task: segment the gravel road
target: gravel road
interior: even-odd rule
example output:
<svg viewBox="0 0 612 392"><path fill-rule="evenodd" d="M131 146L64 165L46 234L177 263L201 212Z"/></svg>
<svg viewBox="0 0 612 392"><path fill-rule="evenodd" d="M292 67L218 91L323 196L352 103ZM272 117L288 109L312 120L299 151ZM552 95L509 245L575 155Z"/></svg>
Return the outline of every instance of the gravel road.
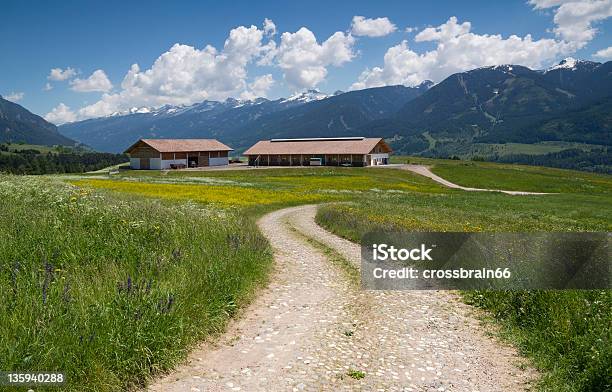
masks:
<svg viewBox="0 0 612 392"><path fill-rule="evenodd" d="M364 291L339 267L328 260L322 251L308 243L296 230L335 250L353 263L359 264L359 246L336 236L317 226L314 220L317 206L302 206L271 212L257 223L273 247L275 252L275 268L270 284L230 327L216 344L205 344L193 351L185 363L150 386L149 391L485 391L524 391L536 375L512 349L491 338L476 319L472 308L460 302L454 293L439 291Z"/></svg>
<svg viewBox="0 0 612 392"><path fill-rule="evenodd" d="M429 178L447 187L455 189L460 189L466 191L491 192L498 192L511 195L546 195L551 193L516 191L503 190L465 187L451 182L433 173L429 167L423 165L405 164L399 164L395 165L389 165L386 167L397 167L401 169L410 171Z"/></svg>

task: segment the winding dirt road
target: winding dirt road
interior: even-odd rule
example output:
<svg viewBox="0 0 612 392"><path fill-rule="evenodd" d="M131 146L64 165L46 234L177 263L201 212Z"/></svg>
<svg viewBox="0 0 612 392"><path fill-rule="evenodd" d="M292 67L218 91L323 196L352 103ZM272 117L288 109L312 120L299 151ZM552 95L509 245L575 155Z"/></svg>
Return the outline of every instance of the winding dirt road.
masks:
<svg viewBox="0 0 612 392"><path fill-rule="evenodd" d="M471 307L461 303L453 293L430 291L363 291L341 268L326 258L325 253L305 240L304 236L310 237L336 251L357 266L360 259L359 246L325 231L313 222L317 206L303 206L276 211L265 216L257 223L274 248L276 266L270 284L229 328L216 345L206 344L193 351L186 363L151 386L150 391L333 391L340 390L391 391L524 391L534 377L534 371L519 369L521 360L513 349L503 345L487 335L473 315Z"/></svg>
<svg viewBox="0 0 612 392"><path fill-rule="evenodd" d="M552 193L517 191L513 191L494 189L489 189L465 187L451 182L433 173L429 167L423 165L405 164L396 165L401 169L407 170L429 178L447 187L455 189L460 189L466 191L489 192L498 192L511 195L546 195Z"/></svg>

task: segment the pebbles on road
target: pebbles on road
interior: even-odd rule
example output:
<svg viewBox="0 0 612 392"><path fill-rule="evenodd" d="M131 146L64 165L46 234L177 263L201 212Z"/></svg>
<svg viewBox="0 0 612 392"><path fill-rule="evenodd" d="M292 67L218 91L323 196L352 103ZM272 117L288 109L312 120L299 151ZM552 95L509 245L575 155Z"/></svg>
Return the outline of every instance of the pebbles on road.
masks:
<svg viewBox="0 0 612 392"><path fill-rule="evenodd" d="M315 224L316 206L302 206L277 211L264 216L257 224L273 246L275 253L275 269L270 284L244 312L241 318L232 323L220 342L204 345L191 353L186 363L151 386L150 391L316 391L326 390L403 391L510 391L525 390L535 374L530 370L520 370L517 366L520 359L513 349L502 345L488 336L471 314L472 310L451 293L431 291L363 291L338 267L329 261L321 251L309 244L290 227L324 244L358 265L360 255L359 246L333 235Z"/></svg>

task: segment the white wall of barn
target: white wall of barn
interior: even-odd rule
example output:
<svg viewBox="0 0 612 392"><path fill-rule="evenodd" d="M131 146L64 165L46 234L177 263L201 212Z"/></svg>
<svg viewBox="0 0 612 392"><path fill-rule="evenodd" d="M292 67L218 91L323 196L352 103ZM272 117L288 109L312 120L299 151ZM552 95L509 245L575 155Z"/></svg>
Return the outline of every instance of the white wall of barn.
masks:
<svg viewBox="0 0 612 392"><path fill-rule="evenodd" d="M227 157L219 157L215 158L209 158L209 166L215 166L228 165L229 163L229 158Z"/></svg>
<svg viewBox="0 0 612 392"><path fill-rule="evenodd" d="M160 158L145 158L149 160L149 169L154 170L170 169L172 165L183 165L188 166L188 159L176 159L164 160ZM229 157L217 157L215 158L209 158L209 166L221 166L229 164ZM141 158L130 158L130 167L133 169L141 169L140 162L141 164Z"/></svg>
<svg viewBox="0 0 612 392"><path fill-rule="evenodd" d="M161 162L162 162L161 158L150 158L150 169L155 170L161 170Z"/></svg>
<svg viewBox="0 0 612 392"><path fill-rule="evenodd" d="M389 158L389 154L387 153L379 153L377 154L370 154L370 159L372 160L368 163L371 165L375 165L378 164L376 163L381 164L384 158L388 159Z"/></svg>
<svg viewBox="0 0 612 392"><path fill-rule="evenodd" d="M187 159L173 159L171 160L162 160L161 164L161 168L164 169L170 169L170 166L173 165L179 164L187 166L188 162L187 163Z"/></svg>

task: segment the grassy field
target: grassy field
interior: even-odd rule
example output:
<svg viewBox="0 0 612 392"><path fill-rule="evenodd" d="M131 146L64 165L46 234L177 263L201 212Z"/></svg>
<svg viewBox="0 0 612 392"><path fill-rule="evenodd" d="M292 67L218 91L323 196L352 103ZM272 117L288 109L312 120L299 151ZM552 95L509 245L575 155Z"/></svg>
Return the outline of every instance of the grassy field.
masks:
<svg viewBox="0 0 612 392"><path fill-rule="evenodd" d="M6 144L1 142L0 144L6 147L9 151L2 151L0 148L0 153L13 153L26 150L34 150L38 151L43 154L51 153L70 152L81 152L90 151L90 149L85 147L54 146L38 145L34 144L16 143Z"/></svg>
<svg viewBox="0 0 612 392"><path fill-rule="evenodd" d="M191 203L164 204L155 200L76 188L51 178L0 175L0 293L4 299L0 304L0 369L23 370L42 369L66 372L68 381L65 390L82 391L122 391L141 384L152 374L175 366L194 344L223 330L226 321L251 298L257 286L264 284L271 261L271 253L267 243L248 218L229 209L221 210Z"/></svg>
<svg viewBox="0 0 612 392"><path fill-rule="evenodd" d="M449 192L443 195L420 195L410 194L394 195L392 199L364 200L355 203L326 205L319 210L317 221L330 230L355 241L367 232L373 230L436 231L609 231L612 227L612 178L606 176L551 169L481 163L465 164L449 161L417 160L432 165L434 172L462 185L478 187L554 192L565 192L557 195L518 197L487 193ZM473 291L463 293L467 302L487 310L489 315L502 325L502 336L515 344L523 354L529 356L544 374L539 386L541 390L568 391L602 391L612 389L609 376L612 370L612 351L610 343L612 320L612 290L594 291Z"/></svg>
<svg viewBox="0 0 612 392"><path fill-rule="evenodd" d="M111 176L70 176L64 178L76 186L101 188L120 192L169 200L192 200L222 208L237 208L249 215L254 215L285 206L303 204L353 200L357 198L368 198L397 193L436 194L445 192L444 188L423 177L417 176L405 171L356 168L332 168L321 167L300 169L259 169L224 171L185 171L163 172L154 171L144 172L130 171Z"/></svg>
<svg viewBox="0 0 612 392"><path fill-rule="evenodd" d="M498 155L502 156L507 155L518 154L541 155L553 152L557 152L572 148L588 151L602 146L576 143L556 141L554 142L543 142L531 144L515 143L494 144L484 143L475 143L471 145L469 150L466 154L462 155L467 158L474 156L481 156Z"/></svg>
<svg viewBox="0 0 612 392"><path fill-rule="evenodd" d="M526 191L560 193L606 195L612 192L611 177L607 175L543 167L536 167L523 165L451 160L444 160L408 157L398 157L393 160L398 163L407 162L432 166L432 171L445 179L463 186L469 187L503 189Z"/></svg>
<svg viewBox="0 0 612 392"><path fill-rule="evenodd" d="M155 287L161 293L151 298L152 303L173 293L173 312L151 312L152 321L138 330L140 349L155 357L155 364L138 362L126 352L128 365L90 358L73 368L92 372L79 377L91 377L99 371L111 379L101 389L142 382L151 372L171 366L190 345L222 327L224 319L232 314L222 304L245 302L253 288L264 279L270 258L269 251L253 226L253 218L280 207L309 203L325 203L316 219L333 232L357 241L365 232L381 228L414 231L609 231L612 227L612 177L562 170L473 162L429 160L421 158L395 158L431 165L435 172L461 185L559 193L554 195L520 197L494 193L466 192L444 188L424 177L397 169L359 168L259 169L232 171L123 172L111 176L99 174L31 179L32 185L21 189L14 177L4 177L0 191L12 196L0 200L8 205L7 213L0 212L0 233L15 230L24 237L11 237L0 250L1 260L11 260L4 266L0 289L12 294L12 262L30 259L29 291L18 290L33 304L28 315L46 307L38 302L46 282L44 262L55 259L52 250L58 248L76 283L95 272L100 274L101 302L115 310L116 318L107 313L109 324L130 318L129 306L112 302L122 295L115 287L125 287L127 276L158 257L172 258L174 249L190 249L179 253L190 259L171 268L172 273ZM605 384L612 360L609 340L612 308L611 291L595 292L466 292L466 301L483 308L503 326L504 336L514 342L543 372L542 390L593 391ZM232 284L225 281L229 273L209 255L218 253L225 261L234 250L232 232L240 233L238 261L246 262L249 269ZM200 283L221 289L221 294L182 281L186 270L207 266L220 269L214 273L223 280ZM164 340L158 334L176 324L162 322L179 310L180 331L172 332L181 337L179 344ZM42 354L44 346L35 351L31 347L11 354L8 366L29 366L18 361L28 352ZM199 312L206 312L221 311L220 321L190 320ZM92 341L114 338L104 354L124 349L113 336L97 336ZM183 306L178 305L187 290L203 291ZM82 204L88 213L73 220L70 208ZM100 309L92 293L82 299L100 314ZM222 215L224 220L195 219L200 214ZM8 328L23 315L5 318L2 326ZM200 249L202 242L221 249L215 253ZM62 304L63 288L54 286L57 303ZM165 234L161 240L149 231L157 226ZM82 319L87 321L88 307L81 307ZM68 335L47 345L54 349ZM146 222L134 228L121 222ZM109 246L102 245L105 235L112 239ZM87 341L89 329L77 334ZM35 252L31 251L34 240L41 242ZM60 186L60 180L76 187ZM99 222L112 222L108 227ZM198 303L208 304L198 309Z"/></svg>

